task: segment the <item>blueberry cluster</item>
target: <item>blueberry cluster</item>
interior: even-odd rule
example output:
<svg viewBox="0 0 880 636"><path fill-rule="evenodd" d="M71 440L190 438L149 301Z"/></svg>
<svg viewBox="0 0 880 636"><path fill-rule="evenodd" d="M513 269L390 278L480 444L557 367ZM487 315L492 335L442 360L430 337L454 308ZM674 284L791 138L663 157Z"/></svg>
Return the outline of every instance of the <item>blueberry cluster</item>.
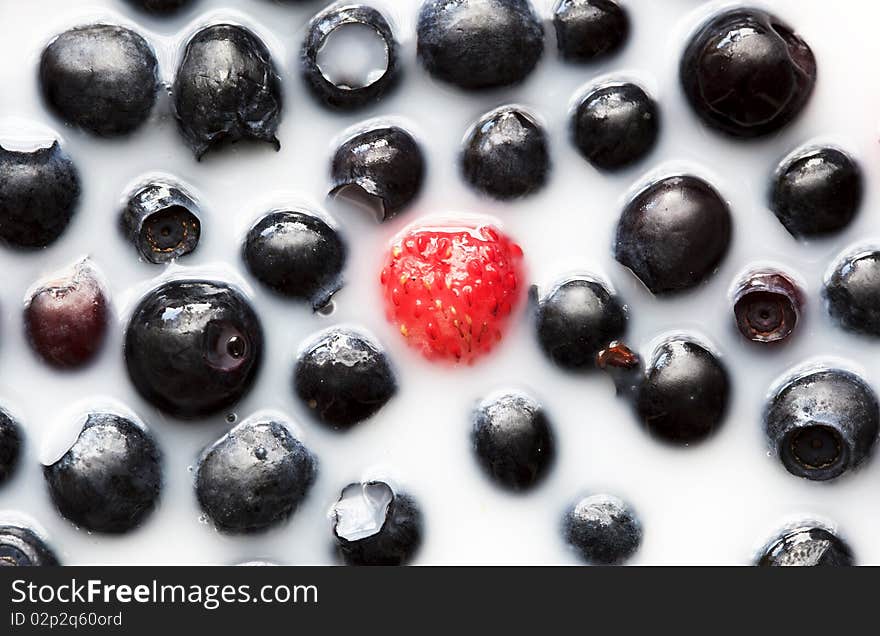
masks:
<svg viewBox="0 0 880 636"><path fill-rule="evenodd" d="M732 375L720 352L697 333L678 333L661 338L645 356L626 345L630 309L606 279L580 271L532 293L533 336L549 363L571 374L608 373L637 423L649 436L669 445L695 447L722 430L733 395ZM121 346L127 377L144 402L183 425L213 418L239 404L258 380L270 338L244 286L215 278L171 275L140 296L125 320ZM818 64L808 44L785 22L764 10L735 7L718 12L694 30L684 47L679 66L680 89L699 123L737 142L771 136L795 120L810 102ZM525 286L514 271L523 250L482 225L470 235L421 231L393 246L389 262L405 275L386 281L387 300L411 321L399 325L403 338L448 341L450 355L459 360L503 337L495 322L515 314L516 293ZM285 102L282 76L261 36L240 24L214 23L200 27L184 43L168 91L180 134L197 159L240 141L265 142L276 149ZM76 433L42 462L48 492L60 515L88 532L121 534L144 524L161 504L164 464L161 439L132 412L95 405L66 426ZM613 240L613 257L653 295L674 300L712 279L729 253L736 216L723 192L696 174L671 173L641 184L621 209ZM38 76L44 103L60 121L98 137L125 137L147 126L163 87L158 57L145 35L116 24L90 24L69 29L49 42L39 60ZM308 500L321 464L284 415L258 412L230 429L198 458L194 489L206 519L227 535L263 532L286 522ZM880 409L875 391L858 373L830 364L793 368L772 390L762 418L771 455L792 475L820 482L838 478L870 460L880 428ZM546 30L529 0L425 0L416 24L417 58L427 75L468 95L521 85L536 70L545 52ZM308 23L300 57L300 76L309 93L328 111L355 111L379 103L401 85L405 66L393 24L373 6L333 4ZM377 338L362 328L337 325L305 339L291 368L290 391L312 421L343 435L379 414L400 390L400 374ZM293 206L265 211L241 237L240 260L249 277L278 297L326 314L344 284L349 252L347 231L321 210ZM88 258L34 286L25 301L23 325L34 355L57 370L80 369L102 355L114 327L111 293L98 266ZM0 241L11 250L30 251L55 245L75 220L82 185L73 157L57 142L31 151L0 149ZM429 170L419 138L398 125L371 121L340 142L330 162L328 196L367 209L381 224L407 212L419 198ZM471 415L470 447L486 479L517 497L544 486L554 468L559 444L552 410L526 391L505 389L479 400ZM530 196L547 186L552 170L550 138L539 114L517 104L504 104L480 117L465 134L457 162L462 180L481 194L503 202ZM768 207L795 240L811 240L840 232L856 219L863 197L863 175L856 159L841 148L810 145L784 158L770 181ZM396 565L412 561L425 536L425 518L417 498L389 480L366 479L344 486L330 511L331 539L343 564ZM591 168L603 173L621 171L649 158L661 139L663 106L642 86L620 79L593 85L577 95L570 116L570 143ZM117 216L120 232L146 266L172 264L196 251L207 220L195 189L172 175L148 175L127 193ZM767 353L796 337L808 297L796 274L776 267L749 270L733 282L729 325ZM561 536L586 563L623 564L637 553L643 538L643 525L633 506L612 495L591 493L560 512ZM633 17L614 0L559 0L551 13L558 55L567 63L586 66L626 48ZM850 248L833 266L822 290L828 313L845 330L880 338L880 249L863 245ZM816 523L783 531L757 558L760 565L847 565L855 562L851 548L829 528ZM0 565L56 565L56 556L34 527L0 524ZM11 480L22 459L25 430L9 412L0 409L0 484ZM357 31L374 39L383 63L363 76L340 64L338 50ZM194 3L178 0L144 0L131 3L155 15L179 11Z"/></svg>

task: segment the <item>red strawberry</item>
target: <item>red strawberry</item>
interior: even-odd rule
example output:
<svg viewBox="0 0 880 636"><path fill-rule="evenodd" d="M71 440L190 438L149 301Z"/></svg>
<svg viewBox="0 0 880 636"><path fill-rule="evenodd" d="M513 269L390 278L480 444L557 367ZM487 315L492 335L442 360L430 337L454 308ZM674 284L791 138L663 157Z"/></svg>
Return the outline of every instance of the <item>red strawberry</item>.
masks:
<svg viewBox="0 0 880 636"><path fill-rule="evenodd" d="M409 228L393 240L381 277L389 320L397 326L410 345L420 350L428 359L442 359L470 364L480 356L489 352L502 337L511 314L518 304L524 288L523 253L520 247L485 220L472 219L466 222L422 224Z"/></svg>

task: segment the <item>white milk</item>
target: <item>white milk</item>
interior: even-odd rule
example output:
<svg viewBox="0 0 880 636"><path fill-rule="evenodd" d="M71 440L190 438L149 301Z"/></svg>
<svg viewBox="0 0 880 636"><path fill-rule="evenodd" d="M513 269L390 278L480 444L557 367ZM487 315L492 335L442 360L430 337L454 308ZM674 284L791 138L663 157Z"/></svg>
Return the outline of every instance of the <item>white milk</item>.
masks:
<svg viewBox="0 0 880 636"><path fill-rule="evenodd" d="M0 249L0 401L23 421L28 443L23 469L0 493L0 509L35 519L66 563L231 563L261 559L293 564L334 563L328 511L346 484L361 478L388 478L417 497L426 515L426 541L416 563L525 564L578 562L562 541L558 526L565 507L580 493L609 492L631 502L644 522L644 543L634 563L667 564L745 563L783 523L805 517L831 520L849 540L861 562L880 564L880 458L829 485L798 480L769 455L759 422L767 391L788 368L817 358L842 360L880 389L878 345L832 327L818 299L823 275L837 254L852 244L880 238L876 183L880 182L880 148L877 143L880 85L874 80L880 49L875 27L880 9L854 0L832 12L824 0L778 0L767 3L811 43L819 62L818 88L805 114L778 136L758 143L734 143L702 127L684 103L677 81L678 58L688 31L719 3L693 0L628 0L635 26L630 44L620 56L592 66L563 66L556 58L551 28L545 58L525 85L484 94L463 94L431 81L414 60L417 0L376 0L401 39L405 78L399 90L372 108L353 114L328 113L316 105L299 79L297 61L305 23L325 2L300 7L259 0L200 0L196 9L167 21L143 16L119 0L0 0L1 133L32 140L48 129L59 133L82 174L83 194L78 214L62 239L48 250L26 255ZM377 280L384 247L395 231L421 216L461 211L493 214L522 245L534 282L545 286L573 272L593 273L612 283L632 309L629 342L644 354L660 334L682 331L697 334L721 352L734 380L733 404L723 430L706 444L684 450L662 446L640 430L626 404L616 400L611 380L598 373L580 376L555 371L539 351L525 312L495 353L474 368L452 369L427 363L414 354L384 317ZM138 397L126 377L120 351L124 322L136 299L160 278L190 272L223 272L223 263L239 269L265 326L267 359L253 390L234 410L239 420L262 408L283 412L320 461L319 476L305 504L286 525L265 534L241 538L220 535L201 517L192 483L197 454L231 427L224 412L197 424L165 417ZM268 145L240 144L196 161L178 133L164 94L151 121L130 138L104 142L62 125L40 102L36 77L39 54L50 37L73 25L101 20L135 26L158 50L163 78L171 81L182 42L201 24L224 19L245 23L266 40L285 83L286 101L278 154ZM91 535L68 524L51 506L40 471L39 448L63 409L93 397L98 405L110 397L126 405L154 431L165 454L165 486L160 506L141 529L118 538ZM611 255L612 232L623 204L650 176L685 169L706 177L729 199L735 217L733 249L707 285L672 300L654 299ZM239 242L256 216L291 200L325 208L343 230L351 251L344 288L335 298L335 312L326 317L269 294L242 271ZM312 420L289 386L295 353L307 336L337 323L368 329L386 346L399 375L400 393L376 417L345 434L334 434ZM59 373L42 366L26 346L20 314L25 292L37 279L88 254L107 279L118 318L98 364L78 373ZM379 225L366 213L326 202L329 158L342 131L376 116L404 123L423 144L429 161L425 193L415 206L389 224ZM766 208L767 182L780 158L813 139L834 141L859 157L869 183L862 213L842 235L805 246L794 241ZM546 124L552 145L553 169L549 185L536 195L508 206L469 192L458 177L456 155L465 131L483 113L510 102L524 104ZM470 411L475 401L494 390L521 386L542 400L553 419L560 453L548 480L525 496L505 494L485 479L469 448ZM568 111L575 93L608 78L634 78L660 101L663 129L658 149L647 161L613 176L599 174L577 155L567 140ZM118 208L131 183L156 170L187 182L203 207L201 246L172 270L141 262L115 227ZM769 350L744 342L735 330L727 292L735 276L756 262L778 262L803 279L810 300L795 338L783 347ZM537 9L547 19L553 0L537 0Z"/></svg>

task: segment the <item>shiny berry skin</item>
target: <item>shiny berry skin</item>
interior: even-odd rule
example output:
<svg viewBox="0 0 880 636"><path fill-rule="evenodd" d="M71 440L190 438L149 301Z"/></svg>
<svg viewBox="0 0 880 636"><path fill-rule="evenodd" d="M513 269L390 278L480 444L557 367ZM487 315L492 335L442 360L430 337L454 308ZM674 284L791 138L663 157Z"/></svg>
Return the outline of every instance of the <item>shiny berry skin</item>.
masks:
<svg viewBox="0 0 880 636"><path fill-rule="evenodd" d="M797 238L805 239L829 236L842 230L850 224L858 213L863 197L864 186L861 168L853 158L841 150L831 147L812 147L798 152L781 165L775 176L770 199L771 209L789 233Z"/></svg>
<svg viewBox="0 0 880 636"><path fill-rule="evenodd" d="M163 264L193 252L197 248L201 234L201 222L199 218L199 207L190 194L177 184L163 180L154 180L139 188L131 195L120 217L120 225L123 233L145 261L155 264Z"/></svg>
<svg viewBox="0 0 880 636"><path fill-rule="evenodd" d="M148 13L159 15L169 15L182 10L186 8L190 5L194 4L194 0L126 0L132 5Z"/></svg>
<svg viewBox="0 0 880 636"><path fill-rule="evenodd" d="M196 476L196 492L200 506L221 531L232 533L247 533L261 531L282 523L295 512L300 503L304 500L316 476L317 462L308 449L294 437L283 423L270 418L259 416L243 421L203 452Z"/></svg>
<svg viewBox="0 0 880 636"><path fill-rule="evenodd" d="M435 78L466 90L482 90L517 84L523 81L533 70L543 54L544 29L529 0L426 0L421 7L417 24L417 54L425 69Z"/></svg>
<svg viewBox="0 0 880 636"><path fill-rule="evenodd" d="M126 329L124 344L125 360L130 379L142 397L168 414L185 419L199 418L219 412L237 402L250 388L259 369L263 350L263 335L260 322L249 302L241 293L225 283L200 280L175 280L165 283L146 294L134 311Z"/></svg>
<svg viewBox="0 0 880 636"><path fill-rule="evenodd" d="M326 305L343 284L342 273L347 257L347 248L338 232L317 215L304 211L285 211L273 211L258 220L247 233L242 250L242 257L250 273L267 287L284 296L308 301L316 311Z"/></svg>
<svg viewBox="0 0 880 636"><path fill-rule="evenodd" d="M409 345L429 359L470 364L491 351L502 338L512 314L518 307L525 286L522 249L487 221L472 219L468 221L424 221L405 230L393 240L380 277L389 320L397 326Z"/></svg>
<svg viewBox="0 0 880 636"><path fill-rule="evenodd" d="M756 566L773 567L799 566L806 567L824 566L829 567L845 567L855 565L854 555L848 544L827 528L810 525L787 530L771 541L763 551L756 562Z"/></svg>
<svg viewBox="0 0 880 636"><path fill-rule="evenodd" d="M562 281L553 287L547 295L539 300L536 315L536 329L539 344L547 357L561 368L572 371L582 371L595 368L598 353L625 334L627 323L627 311L620 299L600 281L586 276L578 276Z"/></svg>
<svg viewBox="0 0 880 636"><path fill-rule="evenodd" d="M488 397L478 405L473 417L472 439L477 459L486 474L499 486L512 491L523 491L533 488L544 478L555 460L555 444L549 419L541 405L527 394L508 392Z"/></svg>
<svg viewBox="0 0 880 636"><path fill-rule="evenodd" d="M734 303L734 314L737 328L744 338L761 344L782 342L792 334L798 323L805 294L789 275L777 270L755 270L744 275L737 284L733 299Z"/></svg>
<svg viewBox="0 0 880 636"><path fill-rule="evenodd" d="M736 138L757 138L777 132L796 118L808 103L816 81L816 60L808 44L786 24L764 10L749 8L734 8L721 12L699 27L686 48L680 63L680 80L686 97L697 116L709 126Z"/></svg>
<svg viewBox="0 0 880 636"><path fill-rule="evenodd" d="M764 426L771 450L780 460L786 469L794 475L816 481L823 481L833 479L858 466L872 455L880 427L880 409L875 392L858 376L851 372L837 369L822 368L795 374L788 378L771 399L764 415Z"/></svg>
<svg viewBox="0 0 880 636"><path fill-rule="evenodd" d="M0 525L0 567L23 567L56 566L61 565L50 546L32 530L23 526L7 524L8 525Z"/></svg>
<svg viewBox="0 0 880 636"><path fill-rule="evenodd" d="M586 563L593 565L620 565L630 559L638 550L641 544L643 532L641 524L634 512L626 503L616 497L608 495L592 495L579 500L566 514L563 520L563 532L568 543Z"/></svg>
<svg viewBox="0 0 880 636"><path fill-rule="evenodd" d="M10 480L20 463L24 439L21 427L11 415L5 410L0 407L0 487Z"/></svg>
<svg viewBox="0 0 880 636"><path fill-rule="evenodd" d="M728 205L710 184L694 176L671 176L656 181L637 194L625 207L617 227L614 255L618 262L630 269L653 294L669 294L690 289L704 281L716 270L728 251L732 232L732 217Z"/></svg>
<svg viewBox="0 0 880 636"><path fill-rule="evenodd" d="M109 302L96 272L90 262L85 260L76 264L71 271L62 274L40 285L25 303L24 322L27 337L33 351L48 364L59 369L70 369L82 367L92 361L100 351L106 338L110 316Z"/></svg>
<svg viewBox="0 0 880 636"><path fill-rule="evenodd" d="M550 161L547 136L541 124L533 117L522 109L512 106L505 106L486 114L472 127L465 140L460 160L462 174L467 183L480 192L500 200L508 200L528 195L542 188L546 183L550 169Z"/></svg>
<svg viewBox="0 0 880 636"><path fill-rule="evenodd" d="M395 217L413 203L422 189L426 170L426 162L419 144L409 132L396 126L379 126L357 133L343 142L337 150L332 161L331 173L332 183L330 195L370 209L381 222Z"/></svg>
<svg viewBox="0 0 880 636"><path fill-rule="evenodd" d="M31 249L47 247L59 239L68 226L76 211L81 191L79 173L68 155L56 140L49 147L26 151L7 150L0 145L0 242L9 247Z"/></svg>
<svg viewBox="0 0 880 636"><path fill-rule="evenodd" d="M406 493L398 492L385 482L379 480L362 483L353 483L344 488L331 513L333 531L337 544L337 552L346 565L377 565L394 566L403 565L411 561L421 545L423 536L423 515L414 498Z"/></svg>
<svg viewBox="0 0 880 636"><path fill-rule="evenodd" d="M49 107L63 120L99 136L112 137L129 134L142 125L149 116L157 97L159 85L158 63L153 49L142 36L124 27L103 24L73 28L57 36L45 49L40 59L39 76L43 96Z"/></svg>
<svg viewBox="0 0 880 636"><path fill-rule="evenodd" d="M294 369L293 384L295 393L316 419L335 430L346 430L376 414L397 392L396 376L383 350L367 335L346 328L333 328L318 334L306 343L298 358Z"/></svg>
<svg viewBox="0 0 880 636"><path fill-rule="evenodd" d="M617 170L632 165L647 156L655 146L660 132L660 117L657 104L642 88L630 83L615 83L597 88L582 98L572 115L572 139L579 152L597 169L607 171Z"/></svg>
<svg viewBox="0 0 880 636"><path fill-rule="evenodd" d="M628 11L614 0L558 0L553 11L553 23L555 28L558 49L560 57L568 62L581 63L590 62L608 57L620 51L628 40L630 32L630 21Z"/></svg>
<svg viewBox="0 0 880 636"><path fill-rule="evenodd" d="M880 336L880 250L866 249L859 251L851 252L836 263L832 272L825 282L823 293L828 312L833 320L846 330L875 338Z"/></svg>
<svg viewBox="0 0 880 636"><path fill-rule="evenodd" d="M172 93L174 110L181 132L198 160L210 149L242 140L266 142L279 149L280 144L276 136L282 110L282 93L280 79L267 47L253 32L241 26L228 24L214 24L199 30L187 43L175 77Z"/></svg>
<svg viewBox="0 0 880 636"><path fill-rule="evenodd" d="M400 79L402 69L398 44L388 20L375 8L364 5L333 5L320 12L310 21L301 53L302 75L307 87L315 98L327 108L344 111L357 110L376 103L396 87ZM370 31L370 35L381 40L385 56L385 66L375 77L355 78L362 81L343 80L324 73L319 55L324 47L343 46L338 43L329 44L333 32L339 32L354 25Z"/></svg>
<svg viewBox="0 0 880 636"><path fill-rule="evenodd" d="M44 466L43 470L52 500L60 513L74 524L89 531L118 534L127 532L140 525L156 507L162 487L161 454L151 434L145 429L125 417L113 413L95 412L87 415L81 430L72 446L54 463Z"/></svg>
<svg viewBox="0 0 880 636"><path fill-rule="evenodd" d="M650 433L659 439L675 444L686 445L704 440L716 431L723 422L730 399L730 379L726 368L716 356L702 345L683 337L672 337L660 344L653 353L651 362L637 391L636 409L641 422Z"/></svg>

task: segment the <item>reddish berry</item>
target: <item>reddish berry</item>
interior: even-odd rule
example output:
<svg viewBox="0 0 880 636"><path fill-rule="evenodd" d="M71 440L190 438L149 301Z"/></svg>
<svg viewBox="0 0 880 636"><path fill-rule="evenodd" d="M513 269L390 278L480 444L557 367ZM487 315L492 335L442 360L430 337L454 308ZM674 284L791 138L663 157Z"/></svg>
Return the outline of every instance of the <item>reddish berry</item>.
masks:
<svg viewBox="0 0 880 636"><path fill-rule="evenodd" d="M524 280L521 248L492 225L479 219L456 223L426 224L410 227L393 240L381 277L389 320L397 326L410 345L420 350L428 359L442 359L470 364L480 356L489 352L502 337L510 317L522 295Z"/></svg>

